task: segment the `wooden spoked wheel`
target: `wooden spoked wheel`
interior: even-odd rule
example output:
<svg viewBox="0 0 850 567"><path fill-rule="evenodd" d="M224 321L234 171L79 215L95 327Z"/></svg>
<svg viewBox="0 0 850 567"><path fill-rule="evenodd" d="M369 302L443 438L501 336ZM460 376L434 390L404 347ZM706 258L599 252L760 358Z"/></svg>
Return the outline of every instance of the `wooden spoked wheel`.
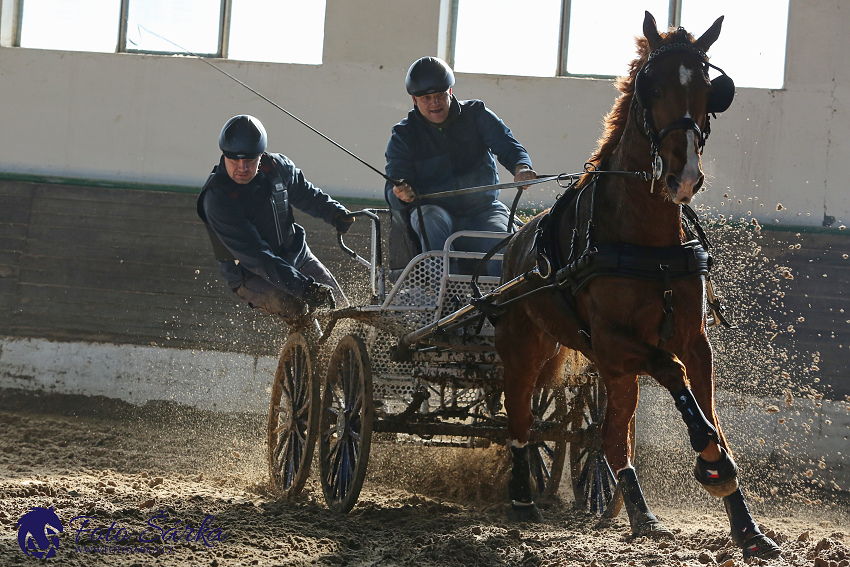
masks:
<svg viewBox="0 0 850 567"><path fill-rule="evenodd" d="M570 429L575 432L581 432L581 441L570 443L570 462L573 490L576 507L589 512L614 518L620 512L623 503L622 496L616 489L617 482L605 456L603 446L602 427L607 405L607 397L604 385L598 377L582 385L573 388L574 396L571 412ZM634 458L635 434L634 417L630 425L631 457Z"/></svg>
<svg viewBox="0 0 850 567"><path fill-rule="evenodd" d="M341 339L330 359L322 404L322 414L320 428L320 464L321 482L326 503L331 510L340 513L346 513L352 509L358 498L365 477L369 455L374 411L372 392L371 362L363 340L359 336L347 335Z"/></svg>
<svg viewBox="0 0 850 567"><path fill-rule="evenodd" d="M531 471L532 485L536 497L546 498L555 495L558 491L566 457L568 444L566 440L529 442L529 462ZM567 417L567 402L564 387L547 387L536 389L532 397L531 405L535 421L534 428L541 431L553 428L563 427L564 421Z"/></svg>
<svg viewBox="0 0 850 567"><path fill-rule="evenodd" d="M301 492L309 475L315 445L318 433L320 406L320 380L314 374L316 347L311 339L300 333L291 334L282 349L272 389L268 427L268 455L270 478L274 489L283 498L293 498Z"/></svg>

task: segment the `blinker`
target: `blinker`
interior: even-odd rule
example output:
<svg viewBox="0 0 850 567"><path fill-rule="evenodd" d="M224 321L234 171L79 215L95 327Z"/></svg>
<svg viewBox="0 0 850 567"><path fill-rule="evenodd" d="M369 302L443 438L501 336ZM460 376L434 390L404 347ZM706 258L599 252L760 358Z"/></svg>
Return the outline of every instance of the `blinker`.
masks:
<svg viewBox="0 0 850 567"><path fill-rule="evenodd" d="M721 70L713 66L712 67L719 70L723 73L711 81L711 89L708 95L706 106L706 113L720 113L725 111L730 107L735 95L735 86L733 80Z"/></svg>

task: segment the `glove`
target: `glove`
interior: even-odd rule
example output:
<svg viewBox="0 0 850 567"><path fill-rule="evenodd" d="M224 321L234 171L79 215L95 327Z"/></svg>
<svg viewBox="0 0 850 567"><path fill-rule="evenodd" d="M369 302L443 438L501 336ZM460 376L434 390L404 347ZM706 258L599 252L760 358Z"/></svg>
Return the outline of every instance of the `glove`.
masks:
<svg viewBox="0 0 850 567"><path fill-rule="evenodd" d="M319 309L334 309L336 305L332 288L324 284L313 282L306 289L302 298L308 306L309 310L312 311Z"/></svg>
<svg viewBox="0 0 850 567"><path fill-rule="evenodd" d="M333 221L338 233L343 235L347 233L357 218L350 211L338 211L334 216Z"/></svg>

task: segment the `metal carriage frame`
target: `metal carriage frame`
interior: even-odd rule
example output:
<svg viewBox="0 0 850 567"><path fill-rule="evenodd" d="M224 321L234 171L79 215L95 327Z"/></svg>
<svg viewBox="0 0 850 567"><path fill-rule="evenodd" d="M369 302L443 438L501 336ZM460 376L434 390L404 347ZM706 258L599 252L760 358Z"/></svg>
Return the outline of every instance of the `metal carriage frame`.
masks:
<svg viewBox="0 0 850 567"><path fill-rule="evenodd" d="M507 441L507 420L502 404L502 368L493 341L494 327L472 300L472 277L456 269L465 263L481 261L485 254L451 250L458 238L504 238L503 234L467 231L452 234L442 251L427 251L413 258L401 272L391 274L383 265L380 215L389 212L384 209L366 209L355 213L371 221L371 244L368 260L347 247L339 235L341 249L369 269L372 298L371 304L334 310L319 317L325 321L324 333L309 329L292 332L283 346L272 389L268 429L268 458L271 482L279 497L292 499L301 493L309 476L316 443L319 447L320 479L326 503L333 510L345 514L356 504L366 473L373 433L426 444L474 447ZM534 393L532 404L535 421L531 434L531 476L539 499L556 495L568 455L575 504L591 511L611 516L619 511L622 501L613 490L616 483L601 448L601 431L606 398L603 386L594 373L566 367L560 383L547 385ZM501 285L497 276L478 276L477 286L489 300L516 284L517 280ZM489 261L501 262L500 253ZM336 338L333 349L328 338Z"/></svg>

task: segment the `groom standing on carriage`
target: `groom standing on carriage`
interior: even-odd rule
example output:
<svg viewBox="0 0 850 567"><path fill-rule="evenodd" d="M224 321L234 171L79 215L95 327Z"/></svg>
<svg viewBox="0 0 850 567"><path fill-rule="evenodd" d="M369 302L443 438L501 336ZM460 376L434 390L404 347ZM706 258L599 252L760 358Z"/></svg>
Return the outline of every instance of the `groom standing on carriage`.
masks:
<svg viewBox="0 0 850 567"><path fill-rule="evenodd" d="M496 159L514 175L514 182L532 180L537 177L527 150L514 138L510 128L479 100L460 101L451 93L455 80L452 69L437 57L422 57L411 65L406 77L406 89L413 102L413 108L405 119L394 126L386 152L386 173L389 178L402 181L399 186L387 181L385 188L385 197L393 213L394 220L400 220L414 231L422 251L442 250L448 237L457 230L508 232L508 208L498 200L498 189L430 199L420 203L418 197L436 193L499 183ZM490 240L471 239L463 246L467 251L486 252L494 245Z"/></svg>

